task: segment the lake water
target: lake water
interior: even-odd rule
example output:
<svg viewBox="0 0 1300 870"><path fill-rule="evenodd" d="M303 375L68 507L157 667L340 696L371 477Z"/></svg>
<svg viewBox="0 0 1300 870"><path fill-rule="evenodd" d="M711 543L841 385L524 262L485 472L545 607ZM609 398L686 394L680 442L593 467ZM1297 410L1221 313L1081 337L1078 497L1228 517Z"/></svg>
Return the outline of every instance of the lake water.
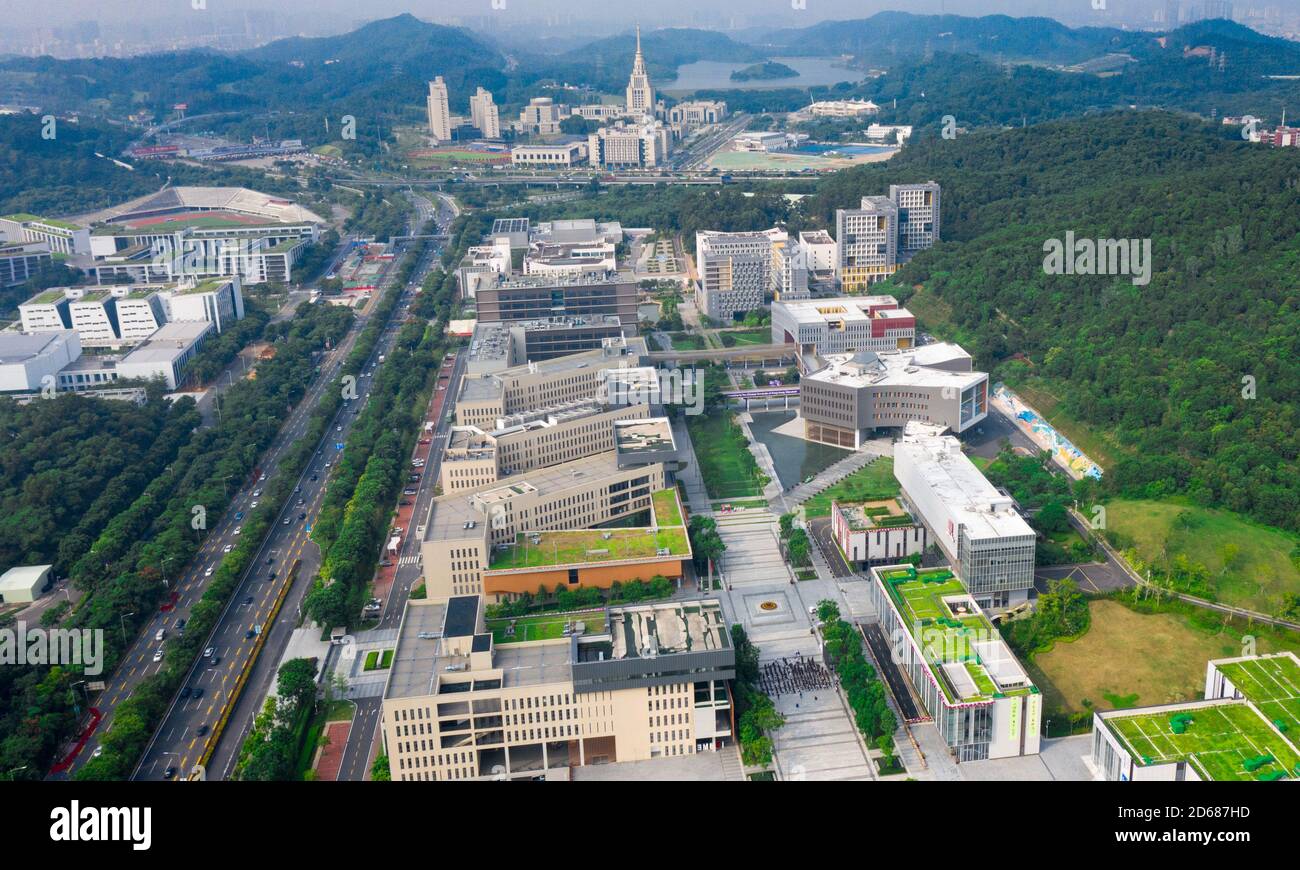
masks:
<svg viewBox="0 0 1300 870"><path fill-rule="evenodd" d="M849 451L778 433L772 431L797 416L794 411L752 412L751 431L757 440L767 446L782 487L788 489L849 455Z"/></svg>
<svg viewBox="0 0 1300 870"><path fill-rule="evenodd" d="M846 81L857 82L866 77L862 71L846 69L838 58L818 57L779 58L771 59L796 70L800 75L794 77L737 82L730 79L730 73L753 65L743 62L699 61L678 67L676 81L665 82L661 90L670 93L706 89L770 89L788 87L827 86Z"/></svg>

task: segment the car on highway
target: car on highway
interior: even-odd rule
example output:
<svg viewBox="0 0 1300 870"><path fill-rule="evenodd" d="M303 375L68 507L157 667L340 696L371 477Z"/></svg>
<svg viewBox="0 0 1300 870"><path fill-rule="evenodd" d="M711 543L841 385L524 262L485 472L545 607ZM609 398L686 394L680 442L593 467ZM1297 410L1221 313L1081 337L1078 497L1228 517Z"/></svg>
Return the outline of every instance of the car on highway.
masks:
<svg viewBox="0 0 1300 870"><path fill-rule="evenodd" d="M238 536L242 534L242 526L237 526L233 531L232 535Z"/></svg>
<svg viewBox="0 0 1300 870"><path fill-rule="evenodd" d="M182 699L186 699L190 698L193 690L188 686L184 686L180 691L178 696Z"/></svg>
<svg viewBox="0 0 1300 870"><path fill-rule="evenodd" d="M93 750L91 758L97 758L101 756L103 752L103 746L99 745Z"/></svg>
<svg viewBox="0 0 1300 870"><path fill-rule="evenodd" d="M163 658L164 654L164 650L160 648L155 651L151 660L155 663L161 662Z"/></svg>
<svg viewBox="0 0 1300 870"><path fill-rule="evenodd" d="M196 730L196 736L201 737L206 736L209 731L209 726L205 725L199 726Z"/></svg>
<svg viewBox="0 0 1300 870"><path fill-rule="evenodd" d="M262 489L255 489L251 495L255 498L259 498L262 494Z"/></svg>
<svg viewBox="0 0 1300 870"><path fill-rule="evenodd" d="M245 514L241 511L235 513L235 520L238 521L243 519Z"/></svg>
<svg viewBox="0 0 1300 870"><path fill-rule="evenodd" d="M205 691L200 687L194 687L191 697L196 700L202 697Z"/></svg>
<svg viewBox="0 0 1300 870"><path fill-rule="evenodd" d="M223 547L223 554L227 554L231 553L233 549L233 545L228 544Z"/></svg>
<svg viewBox="0 0 1300 870"><path fill-rule="evenodd" d="M286 516L282 521L282 525L289 525L291 520L290 516Z"/></svg>
<svg viewBox="0 0 1300 870"><path fill-rule="evenodd" d="M314 482L318 480L318 476L317 474L313 474L310 479L313 483Z"/></svg>
<svg viewBox="0 0 1300 870"><path fill-rule="evenodd" d="M175 766L170 766L166 768L163 774L163 779L169 780L175 777L177 770Z"/></svg>
<svg viewBox="0 0 1300 870"><path fill-rule="evenodd" d="M258 506L259 502L254 500L251 504L251 508L256 509Z"/></svg>
<svg viewBox="0 0 1300 870"><path fill-rule="evenodd" d="M343 429L342 425L338 425L337 427L336 425L336 432L341 432Z"/></svg>
<svg viewBox="0 0 1300 870"><path fill-rule="evenodd" d="M203 655L204 658L210 658L215 655L215 647L209 646L204 650Z"/></svg>
<svg viewBox="0 0 1300 870"><path fill-rule="evenodd" d="M306 517L307 516L305 512L301 513L300 512L298 519L301 521L305 521Z"/></svg>
<svg viewBox="0 0 1300 870"><path fill-rule="evenodd" d="M253 595L249 595L245 597L243 604L247 605L251 605L255 599Z"/></svg>
<svg viewBox="0 0 1300 870"><path fill-rule="evenodd" d="M256 632L253 628L249 628L245 633L244 637L247 641L247 639L251 639L255 636Z"/></svg>
<svg viewBox="0 0 1300 870"><path fill-rule="evenodd" d="M207 566L204 571L204 577L210 577L213 572L213 566Z"/></svg>

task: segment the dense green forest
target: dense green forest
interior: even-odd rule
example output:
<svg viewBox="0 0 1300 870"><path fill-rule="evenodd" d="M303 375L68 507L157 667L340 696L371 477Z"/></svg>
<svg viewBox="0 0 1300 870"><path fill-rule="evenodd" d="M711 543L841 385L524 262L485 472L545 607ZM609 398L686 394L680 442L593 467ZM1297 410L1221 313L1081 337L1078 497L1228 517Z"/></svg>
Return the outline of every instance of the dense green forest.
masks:
<svg viewBox="0 0 1300 870"><path fill-rule="evenodd" d="M942 244L918 256L897 275L892 290L907 299L918 286L952 312L949 323L935 325L972 346L978 363L1014 381L1032 376L1045 378L1067 414L1103 432L1117 447L1115 467L1106 469L1106 487L1127 494L1157 496L1177 492L1293 530L1300 529L1300 368L1294 364L1300 352L1300 214L1294 206L1300 182L1300 154L1293 149L1271 149L1221 135L1220 128L1163 112L1113 114L943 140L935 135L916 140L888 164L857 168L829 176L802 205L810 222L830 224L834 208L854 205L862 195L885 193L888 183L935 179L943 185ZM1080 238L1152 240L1151 283L1136 287L1128 276L1049 275L1044 272L1044 243L1071 230Z"/></svg>

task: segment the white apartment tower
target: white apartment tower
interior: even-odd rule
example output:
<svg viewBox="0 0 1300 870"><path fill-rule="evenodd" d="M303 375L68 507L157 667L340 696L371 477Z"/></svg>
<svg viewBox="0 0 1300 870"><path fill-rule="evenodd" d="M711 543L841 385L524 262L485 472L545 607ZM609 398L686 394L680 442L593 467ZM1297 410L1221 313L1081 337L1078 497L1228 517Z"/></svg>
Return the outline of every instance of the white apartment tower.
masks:
<svg viewBox="0 0 1300 870"><path fill-rule="evenodd" d="M500 123L498 109L494 102L493 94L480 86L470 100L471 122L479 131L484 138L493 139L500 138Z"/></svg>
<svg viewBox="0 0 1300 870"><path fill-rule="evenodd" d="M448 93L446 84L441 76L437 76L429 85L429 91L427 101L429 129L434 138L441 142L450 141L452 137Z"/></svg>
<svg viewBox="0 0 1300 870"><path fill-rule="evenodd" d="M653 89L646 70L641 47L640 30L638 25L636 31L636 50L633 67L626 92L626 105L627 113L632 116L646 115L653 116L655 106Z"/></svg>

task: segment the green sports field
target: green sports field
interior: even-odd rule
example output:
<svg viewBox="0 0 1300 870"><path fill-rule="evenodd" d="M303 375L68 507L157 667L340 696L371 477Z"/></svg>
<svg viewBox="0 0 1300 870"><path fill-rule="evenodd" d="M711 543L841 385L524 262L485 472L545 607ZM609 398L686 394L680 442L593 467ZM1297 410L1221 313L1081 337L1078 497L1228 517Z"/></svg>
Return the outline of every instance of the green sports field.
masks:
<svg viewBox="0 0 1300 870"><path fill-rule="evenodd" d="M1300 740L1300 666L1289 656L1275 656L1217 665L1219 671L1293 742Z"/></svg>
<svg viewBox="0 0 1300 870"><path fill-rule="evenodd" d="M1107 719L1107 723L1131 750L1134 757L1147 765L1186 760L1208 778L1218 781L1251 781L1274 777L1281 771L1288 778L1300 778L1300 752L1244 701L1214 706ZM1180 712L1187 712L1192 718L1184 733L1178 734L1173 731L1172 718ZM1246 768L1246 762L1261 756L1271 756L1272 760L1252 771Z"/></svg>

